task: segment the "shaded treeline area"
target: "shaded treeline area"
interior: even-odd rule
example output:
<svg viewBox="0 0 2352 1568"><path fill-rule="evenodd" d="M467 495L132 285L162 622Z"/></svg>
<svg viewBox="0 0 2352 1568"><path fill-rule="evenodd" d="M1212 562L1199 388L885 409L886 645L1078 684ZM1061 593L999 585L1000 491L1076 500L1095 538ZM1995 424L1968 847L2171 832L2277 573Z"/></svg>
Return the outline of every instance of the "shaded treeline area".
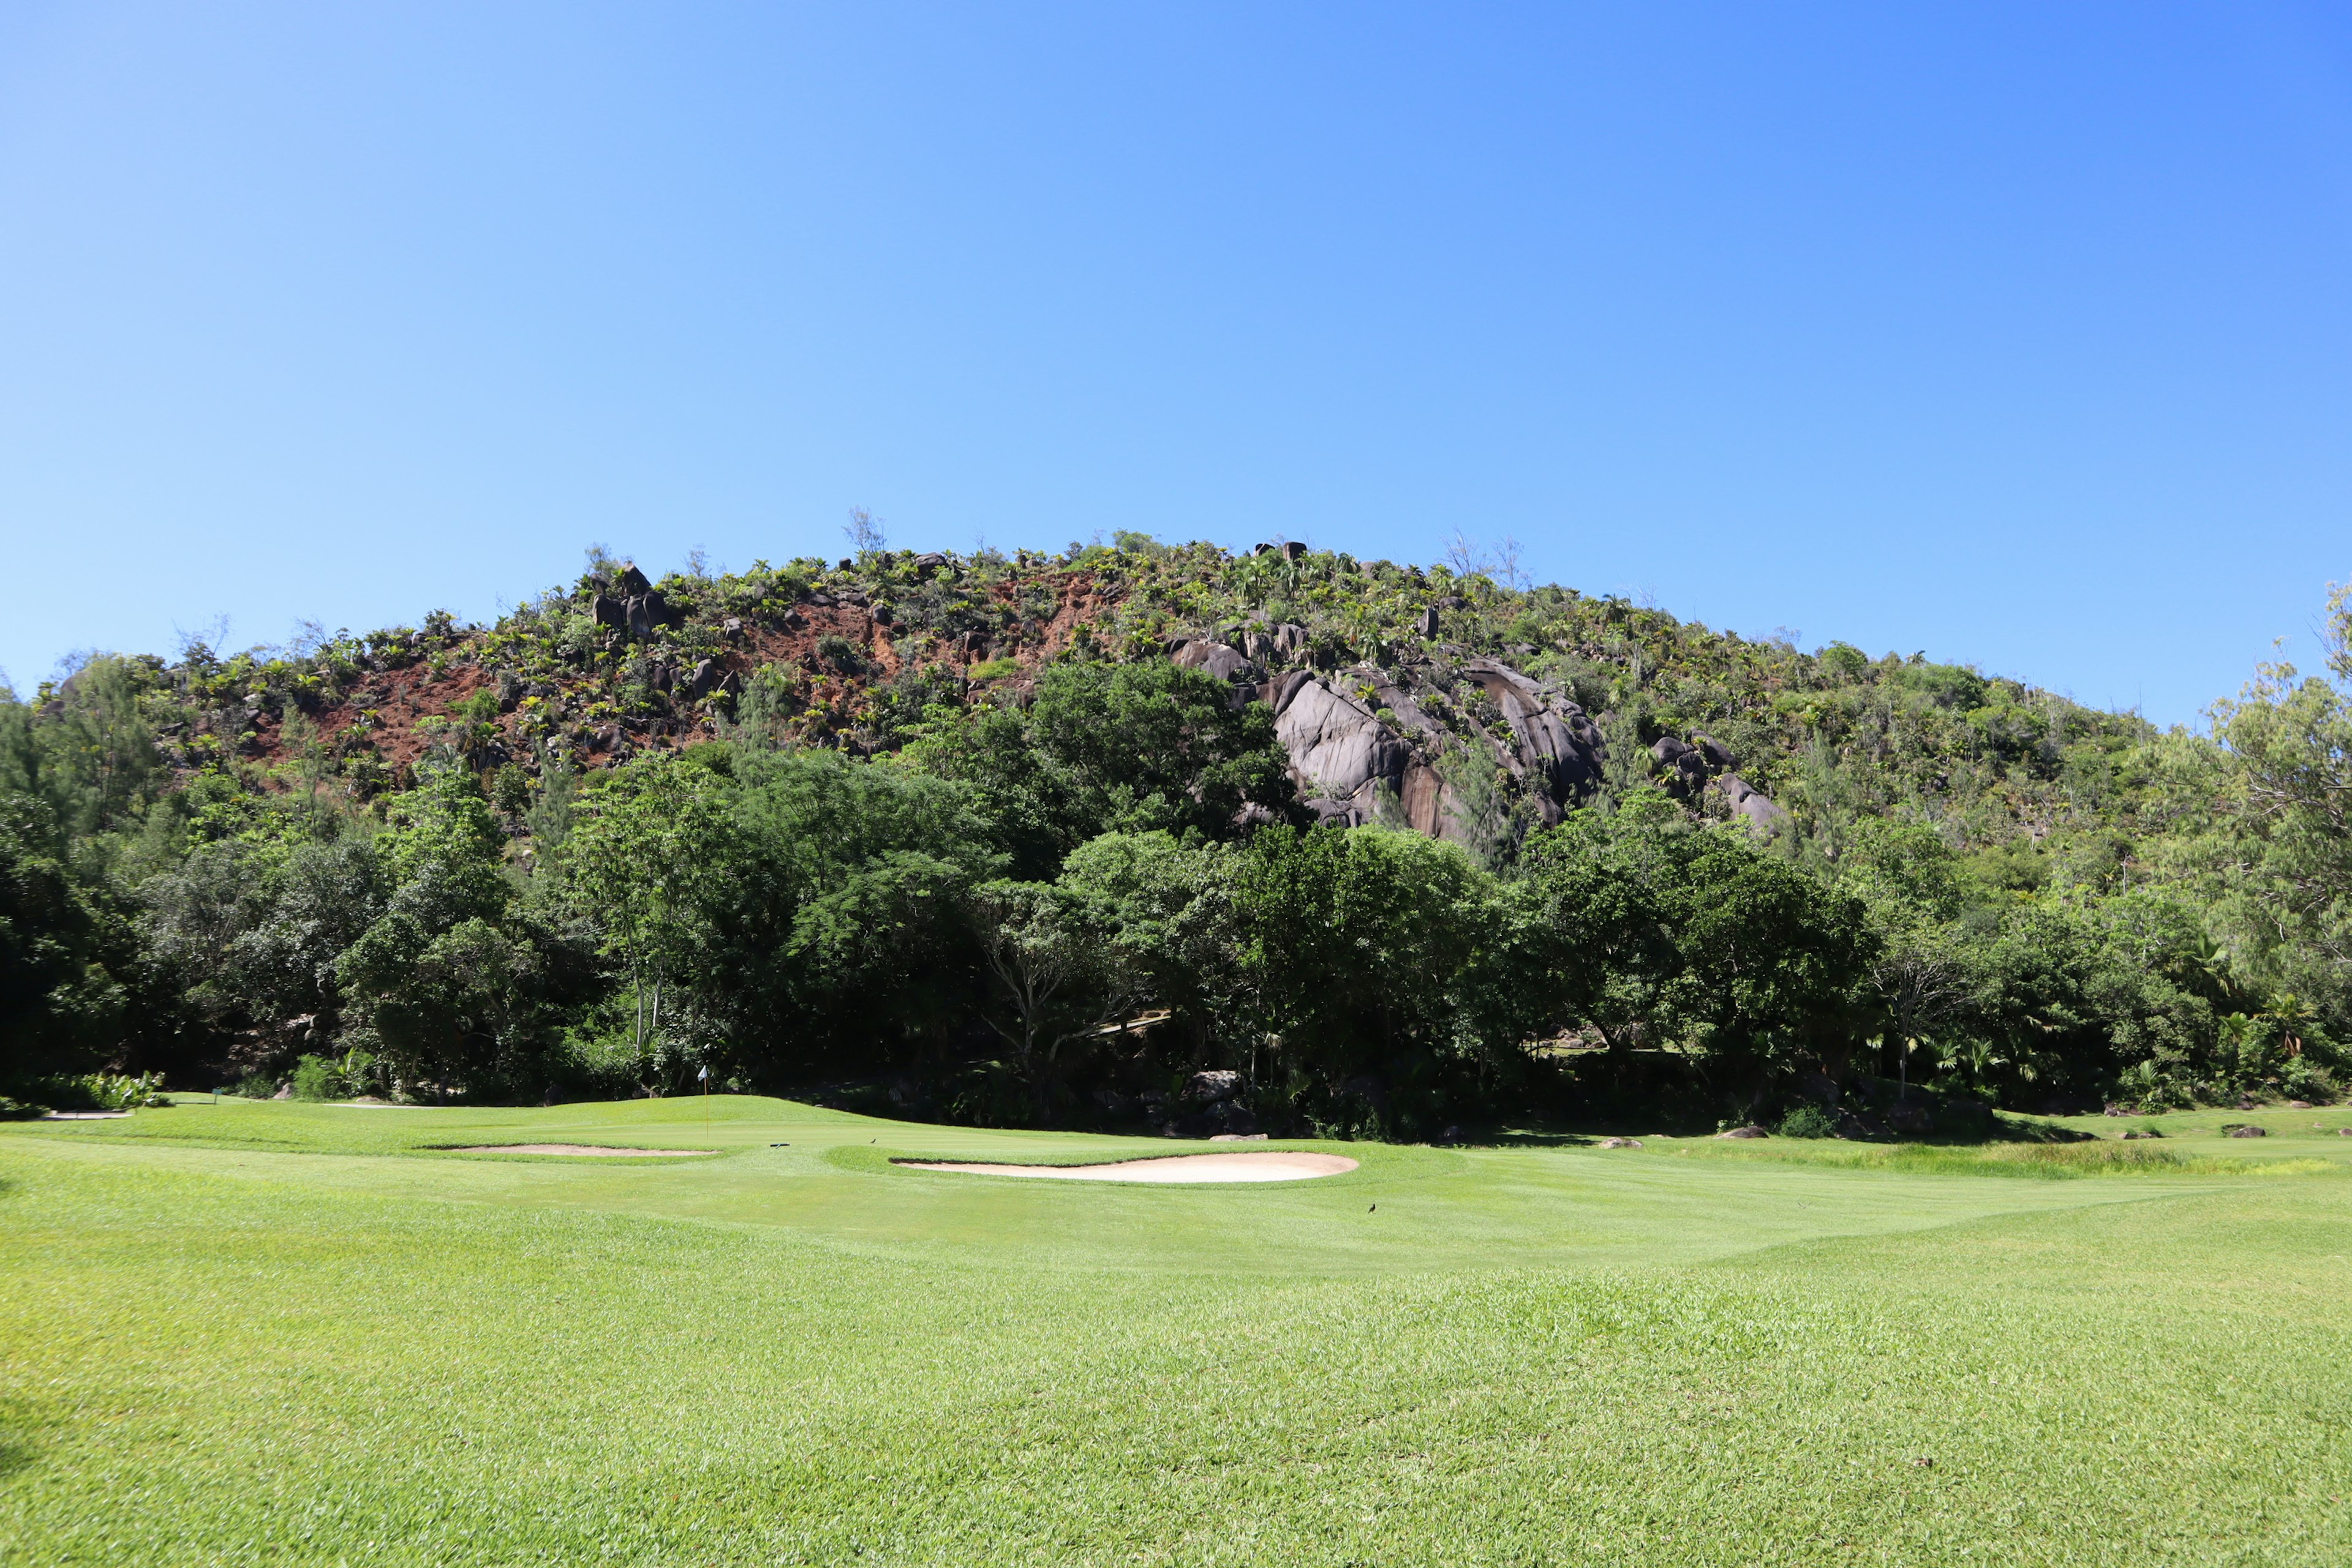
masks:
<svg viewBox="0 0 2352 1568"><path fill-rule="evenodd" d="M30 1104L105 1094L104 1072L269 1093L521 1100L682 1091L697 1081L783 1092L825 1085L913 1113L981 1121L1430 1136L1455 1124L1582 1112L1745 1120L1809 1099L1838 1101L1853 1131L1912 1126L1865 1089L1890 1079L1962 1102L2030 1108L2336 1097L2347 1016L2352 615L2338 594L2328 675L2266 668L2205 735L2162 733L1958 667L1742 641L1628 605L1503 582L1491 561L1423 571L1291 552L1236 559L1127 538L1051 560L892 556L651 582L600 556L581 583L485 629L450 623L226 657L194 644L177 661L98 656L0 716L0 1091ZM1307 668L1408 681L1466 735L1504 729L1448 662L1508 655L1594 713L1606 763L1559 808L1467 741L1430 743L1454 802L1446 836L1320 822L1265 700L1163 654L1172 631L1280 624ZM1702 725L1737 747L1789 816L1759 827L1657 766L1644 746Z"/></svg>

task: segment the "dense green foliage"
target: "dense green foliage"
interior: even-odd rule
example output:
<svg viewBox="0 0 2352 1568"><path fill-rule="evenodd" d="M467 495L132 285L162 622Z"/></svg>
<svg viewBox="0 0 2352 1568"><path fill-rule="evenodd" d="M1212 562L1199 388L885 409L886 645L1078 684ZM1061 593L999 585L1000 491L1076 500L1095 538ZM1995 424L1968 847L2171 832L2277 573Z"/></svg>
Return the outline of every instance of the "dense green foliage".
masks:
<svg viewBox="0 0 2352 1568"><path fill-rule="evenodd" d="M2153 729L1957 665L1741 639L1612 598L1295 550L1241 557L1125 536L1055 558L891 554L648 580L599 554L581 581L482 629L452 621L228 656L193 643L179 660L99 656L0 715L0 1092L24 1100L101 1069L296 1093L492 1100L677 1092L701 1079L758 1089L828 1084L952 1120L1426 1135L1480 1120L1641 1103L1700 1121L1766 1115L1885 1079L1976 1103L2161 1106L2337 1094L2352 1026L2352 606L2338 594L2326 674L2266 668L2205 735ZM1270 649L1280 657L1390 718L1386 692L1410 688L1433 723L1409 742L1455 801L1444 841L1395 826L1313 826L1265 694L1165 657L1185 635ZM1511 730L1475 671L1499 658L1592 714L1606 762L1559 803L1480 748ZM1645 747L1702 734L1788 814L1760 826L1679 782ZM1903 1130L1849 1114L1843 1131Z"/></svg>

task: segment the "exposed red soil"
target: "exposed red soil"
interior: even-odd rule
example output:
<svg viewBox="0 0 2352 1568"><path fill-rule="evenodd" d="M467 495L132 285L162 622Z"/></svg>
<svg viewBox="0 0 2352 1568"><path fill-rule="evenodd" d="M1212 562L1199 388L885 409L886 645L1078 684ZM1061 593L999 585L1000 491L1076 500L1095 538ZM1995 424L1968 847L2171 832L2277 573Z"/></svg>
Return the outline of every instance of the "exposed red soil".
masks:
<svg viewBox="0 0 2352 1568"><path fill-rule="evenodd" d="M854 708L863 688L897 679L906 665L890 626L877 624L866 605L802 602L777 623L746 619L740 631L727 634L718 666L746 679L765 664L790 663L804 672L811 698ZM304 714L320 740L332 747L357 724L367 723L366 733L383 766L396 773L413 766L434 743L419 721L447 716L494 677L471 658L481 638L461 640L437 675L422 662L398 669L366 674L341 701ZM1097 618L1118 599L1087 572L1025 577L1025 584L1047 583L1056 591L1057 607L1042 626L1024 626L1022 638L968 650L950 641L937 645L929 658L952 669L963 670L993 654L1015 659L1021 673L1004 679L1018 683L1070 645L1078 625ZM627 732L631 748L677 748L715 732L708 720L688 718ZM263 714L251 721L257 736L242 753L265 768L294 760L282 718ZM872 670L848 677L821 671L815 653L819 641L835 635L856 644ZM583 674L555 680L567 698L593 700L604 691L602 683ZM576 748L574 763L589 769L613 765L613 747ZM514 714L501 715L497 724L516 756L530 754ZM997 584L992 595L1003 607L1013 605L1015 584Z"/></svg>

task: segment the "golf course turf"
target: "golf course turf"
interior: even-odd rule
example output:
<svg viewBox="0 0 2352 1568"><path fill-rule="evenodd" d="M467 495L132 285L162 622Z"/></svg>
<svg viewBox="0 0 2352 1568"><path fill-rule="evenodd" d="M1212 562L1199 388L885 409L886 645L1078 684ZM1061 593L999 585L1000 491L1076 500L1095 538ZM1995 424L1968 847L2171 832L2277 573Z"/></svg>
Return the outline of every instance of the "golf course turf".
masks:
<svg viewBox="0 0 2352 1568"><path fill-rule="evenodd" d="M889 1123L769 1099L381 1113L360 1108L194 1100L123 1120L0 1127L0 1563L2342 1563L2352 1559L2352 1170L2351 1112L2273 1110L2159 1118L2165 1140L2068 1144L1928 1150L1646 1137L1639 1150L1530 1136L1460 1149L1273 1143L1353 1157L1359 1168L1310 1180L1228 1184L1015 1180L906 1168L893 1160L1074 1163L1211 1151L1206 1144ZM531 1143L717 1152L595 1158L480 1148ZM2222 1122L2263 1123L2267 1139L2227 1139Z"/></svg>

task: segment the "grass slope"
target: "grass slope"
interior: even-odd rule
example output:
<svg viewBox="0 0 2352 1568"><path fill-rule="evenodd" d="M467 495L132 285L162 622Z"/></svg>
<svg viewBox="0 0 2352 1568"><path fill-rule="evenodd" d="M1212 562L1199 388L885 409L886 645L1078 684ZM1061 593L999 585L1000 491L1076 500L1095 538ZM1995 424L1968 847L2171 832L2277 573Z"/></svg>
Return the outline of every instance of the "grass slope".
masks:
<svg viewBox="0 0 2352 1568"><path fill-rule="evenodd" d="M774 1101L622 1105L436 1112L196 1103L112 1122L12 1126L0 1143L0 1563L2334 1563L2352 1557L2351 1384L2352 1192L2337 1114L2263 1113L2273 1138L2224 1142L2215 1116L2168 1119L2172 1168L2001 1181L1978 1155L1873 1166L1846 1146L1652 1142L1639 1152L1540 1144L1460 1152L1349 1145L1362 1169L1309 1184L1220 1187L1104 1186L903 1172L891 1152L1051 1161L1186 1146L880 1122ZM508 1140L720 1148L718 1159L662 1163L446 1154L430 1145Z"/></svg>

